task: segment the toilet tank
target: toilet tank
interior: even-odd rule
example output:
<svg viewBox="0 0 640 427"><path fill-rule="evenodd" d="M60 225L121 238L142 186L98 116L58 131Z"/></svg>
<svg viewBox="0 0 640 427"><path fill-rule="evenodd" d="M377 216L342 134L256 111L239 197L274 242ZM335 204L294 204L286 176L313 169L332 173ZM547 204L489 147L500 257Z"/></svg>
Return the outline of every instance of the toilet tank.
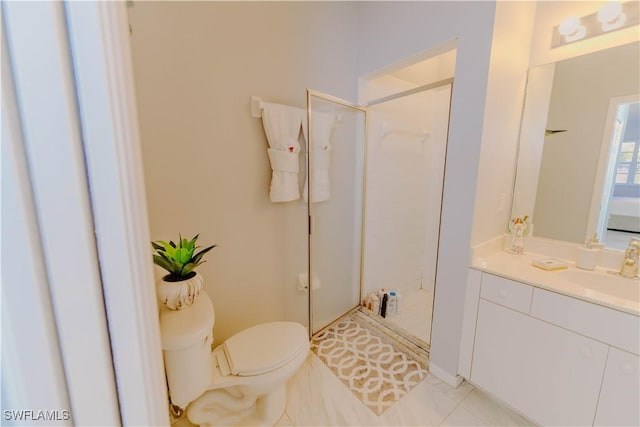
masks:
<svg viewBox="0 0 640 427"><path fill-rule="evenodd" d="M162 344L165 367L171 401L175 405L184 408L208 389L211 383L213 366L211 346L213 341L214 311L213 304L206 292L202 291L190 307L180 310L170 310L163 306L160 311L160 324Z"/></svg>

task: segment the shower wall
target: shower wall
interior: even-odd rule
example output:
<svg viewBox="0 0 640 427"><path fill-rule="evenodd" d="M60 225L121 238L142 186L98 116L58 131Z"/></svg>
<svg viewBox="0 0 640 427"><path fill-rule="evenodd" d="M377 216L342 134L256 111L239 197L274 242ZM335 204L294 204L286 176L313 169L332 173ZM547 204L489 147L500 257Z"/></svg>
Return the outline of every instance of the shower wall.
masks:
<svg viewBox="0 0 640 427"><path fill-rule="evenodd" d="M409 293L418 289L425 289L433 293L437 252L449 106L450 85L406 96L372 106L369 111L369 142L367 156L367 173L364 284L365 294L380 288L399 290L403 293ZM369 93L388 93L389 86L395 86L397 92L411 88L416 85L388 76L371 83L379 87Z"/></svg>

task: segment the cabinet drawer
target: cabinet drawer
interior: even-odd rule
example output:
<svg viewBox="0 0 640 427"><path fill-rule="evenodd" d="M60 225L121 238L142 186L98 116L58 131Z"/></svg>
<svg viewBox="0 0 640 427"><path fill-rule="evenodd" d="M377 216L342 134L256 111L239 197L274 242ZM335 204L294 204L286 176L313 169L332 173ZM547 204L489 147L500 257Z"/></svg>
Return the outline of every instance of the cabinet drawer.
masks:
<svg viewBox="0 0 640 427"><path fill-rule="evenodd" d="M540 319L609 344L636 354L640 354L640 318L636 316L591 303L540 289L534 289L533 300L531 307L531 315Z"/></svg>
<svg viewBox="0 0 640 427"><path fill-rule="evenodd" d="M481 291L480 297L504 306L521 312L527 314L529 314L532 297L533 287L515 281L485 273L482 278Z"/></svg>

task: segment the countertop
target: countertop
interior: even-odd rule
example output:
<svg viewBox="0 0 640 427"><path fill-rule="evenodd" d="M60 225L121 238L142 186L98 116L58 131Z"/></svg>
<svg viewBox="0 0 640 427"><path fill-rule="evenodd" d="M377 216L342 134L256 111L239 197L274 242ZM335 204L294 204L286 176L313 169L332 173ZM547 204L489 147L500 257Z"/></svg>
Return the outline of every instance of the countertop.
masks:
<svg viewBox="0 0 640 427"><path fill-rule="evenodd" d="M533 260L550 257L541 254L527 253L520 255L511 254L504 251L497 251L482 257L476 257L473 261L472 268L527 284L536 287L580 299L634 315L640 316L640 279L623 278L608 273L609 269L599 267L592 271L584 270L577 268L574 262L562 259L568 264L568 269L555 271L547 271L532 265Z"/></svg>

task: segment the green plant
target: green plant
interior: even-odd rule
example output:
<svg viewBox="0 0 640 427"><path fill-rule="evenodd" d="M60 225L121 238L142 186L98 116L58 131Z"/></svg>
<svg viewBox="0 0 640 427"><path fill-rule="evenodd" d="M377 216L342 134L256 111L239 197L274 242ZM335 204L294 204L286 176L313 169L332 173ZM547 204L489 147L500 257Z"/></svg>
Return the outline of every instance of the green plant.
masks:
<svg viewBox="0 0 640 427"><path fill-rule="evenodd" d="M217 245L210 246L195 253L199 246L196 246L196 241L200 234L189 240L182 238L180 234L177 246L173 241L168 242L160 240L151 243L154 249L153 259L155 264L161 267L170 273L162 279L166 281L175 282L189 279L197 274L193 270L205 261L201 260L203 256Z"/></svg>

